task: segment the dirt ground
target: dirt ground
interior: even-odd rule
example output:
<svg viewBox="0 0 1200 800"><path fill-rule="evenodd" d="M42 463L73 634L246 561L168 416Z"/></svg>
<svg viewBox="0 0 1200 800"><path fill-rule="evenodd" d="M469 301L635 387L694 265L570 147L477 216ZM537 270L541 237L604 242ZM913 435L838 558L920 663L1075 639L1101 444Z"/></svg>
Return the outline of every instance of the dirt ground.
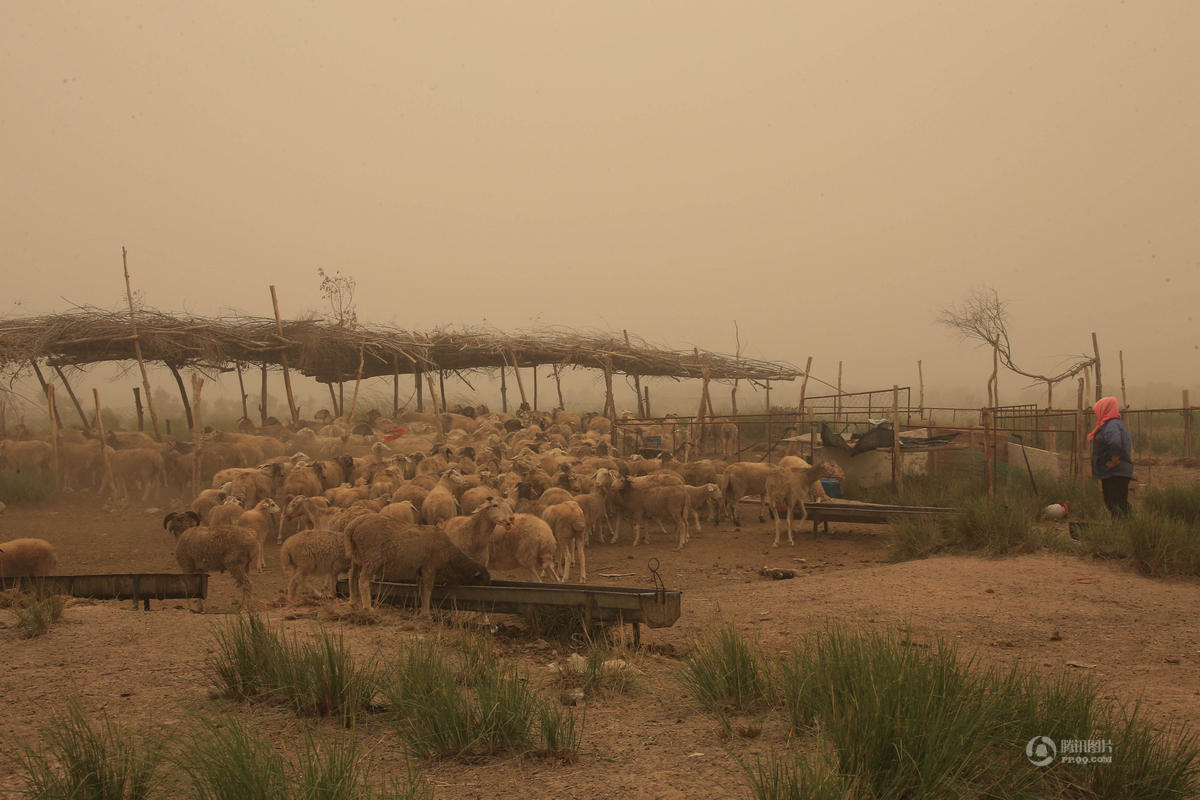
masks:
<svg viewBox="0 0 1200 800"><path fill-rule="evenodd" d="M666 587L683 590L682 617L672 629L643 630L644 650L632 660L643 675L634 692L586 698L582 758L568 766L512 757L477 766L437 761L424 768L438 798L637 798L746 797L749 792L738 760L786 743L785 730L769 719L760 738L724 740L716 723L692 705L674 676L691 640L729 621L770 651L785 651L802 635L835 623L874 629L905 627L917 641L951 640L986 663L1022 662L1050 674L1068 671L1088 673L1120 700L1142 699L1154 717L1200 723L1200 583L1190 580L1150 580L1119 566L1063 554L1040 554L1000 559L941 557L904 563L888 562L885 526L832 525L829 533L814 537L806 528L795 547L771 548L771 526L752 522L741 529L707 527L680 553L659 533L650 546L596 545L589 549L589 576L594 584L650 586L646 559L658 557ZM119 723L181 726L192 713L232 709L289 749L302 740L303 723L282 710L210 700L203 665L214 620L235 609L235 589L227 575L214 575L206 615L191 614L180 602L155 603L148 614L117 602L71 604L49 635L32 640L17 639L9 613L0 611L0 708L0 797L17 796L16 744L33 740L48 714L76 696L88 713L104 710ZM162 511L137 508L111 513L79 503L36 511L10 510L0 517L0 540L34 535L54 542L60 554L60 573L176 571L171 538L160 527ZM442 635L446 629L398 610L385 610L379 625L357 626L318 622L312 606L293 609L267 608L273 619L299 632L324 624L339 626L356 653L384 657L407 637ZM562 648L530 638L499 638L496 644L540 679ZM403 758L394 736L380 723L369 720L359 731L384 770L403 774ZM273 542L267 554L268 572L256 577L256 597L273 601L284 584ZM797 569L796 579L775 581L757 574L762 565Z"/></svg>

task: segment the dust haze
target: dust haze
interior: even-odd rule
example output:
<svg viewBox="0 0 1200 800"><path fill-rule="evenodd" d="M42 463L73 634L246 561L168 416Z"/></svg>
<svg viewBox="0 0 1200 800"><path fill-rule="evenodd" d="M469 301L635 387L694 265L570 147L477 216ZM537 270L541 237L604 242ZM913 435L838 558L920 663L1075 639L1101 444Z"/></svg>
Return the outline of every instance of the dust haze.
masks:
<svg viewBox="0 0 1200 800"><path fill-rule="evenodd" d="M1014 357L1026 370L1049 373L1100 338L1107 387L1115 385L1117 350L1124 352L1131 404L1178 403L1180 388L1200 388L1200 335L1194 315L1200 291L1200 57L1195 46L1200 7L1192 2L937 3L517 3L5 3L0 12L3 173L0 214L6 282L0 313L13 316L123 303L120 248L129 247L132 277L146 304L168 312L270 314L269 284L277 284L285 317L322 311L317 268L356 278L358 319L415 329L486 325L509 331L553 326L635 332L655 344L733 352L736 319L745 355L802 365L812 355L814 375L832 383L841 360L848 390L915 384L918 358L933 400L979 404L991 358L934 323L938 312L980 286L993 287L1009 305ZM1015 376L1001 376L1001 401L1043 398Z"/></svg>

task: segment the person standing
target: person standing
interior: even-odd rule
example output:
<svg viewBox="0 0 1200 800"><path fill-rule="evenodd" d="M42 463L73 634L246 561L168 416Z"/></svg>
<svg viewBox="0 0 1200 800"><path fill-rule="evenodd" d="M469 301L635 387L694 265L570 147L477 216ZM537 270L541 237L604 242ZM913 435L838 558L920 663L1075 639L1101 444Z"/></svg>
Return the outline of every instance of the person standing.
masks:
<svg viewBox="0 0 1200 800"><path fill-rule="evenodd" d="M1130 510L1128 499L1129 483L1133 476L1132 439L1130 432L1122 421L1117 399L1113 397L1103 397L1095 403L1093 409L1098 422L1087 438L1092 442L1091 460L1093 477L1100 480L1105 505L1114 517L1126 515Z"/></svg>

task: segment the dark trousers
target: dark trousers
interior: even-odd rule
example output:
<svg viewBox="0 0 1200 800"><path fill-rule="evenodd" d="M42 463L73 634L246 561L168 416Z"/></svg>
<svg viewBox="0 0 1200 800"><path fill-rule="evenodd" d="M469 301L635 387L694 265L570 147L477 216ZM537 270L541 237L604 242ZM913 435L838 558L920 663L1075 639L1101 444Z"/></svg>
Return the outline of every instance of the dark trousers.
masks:
<svg viewBox="0 0 1200 800"><path fill-rule="evenodd" d="M1103 498L1106 507L1114 517L1122 516L1128 514L1130 510L1128 496L1130 477L1114 477L1101 479L1101 485Z"/></svg>

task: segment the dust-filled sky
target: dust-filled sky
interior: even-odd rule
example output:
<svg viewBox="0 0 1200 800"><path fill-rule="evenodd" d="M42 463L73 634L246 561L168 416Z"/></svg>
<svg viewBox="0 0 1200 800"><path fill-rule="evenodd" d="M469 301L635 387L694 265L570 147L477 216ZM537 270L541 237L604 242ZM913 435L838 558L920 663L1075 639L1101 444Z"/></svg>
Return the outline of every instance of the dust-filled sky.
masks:
<svg viewBox="0 0 1200 800"><path fill-rule="evenodd" d="M149 305L168 311L271 313L267 284L277 283L285 317L320 308L318 267L355 277L359 319L420 328L486 324L509 330L555 325L636 332L655 343L733 352L736 319L745 354L799 364L814 356L814 374L833 381L841 359L851 390L915 383L918 358L932 387L982 389L991 359L934 323L938 310L987 285L1009 303L1014 356L1027 371L1052 372L1099 335L1109 378L1122 348L1130 385L1200 386L1200 104L1200 5L1192 0L1135 2L636 2L76 3L11 0L0 5L0 230L6 281L0 313L11 316L123 302L120 247L128 246L133 280Z"/></svg>

